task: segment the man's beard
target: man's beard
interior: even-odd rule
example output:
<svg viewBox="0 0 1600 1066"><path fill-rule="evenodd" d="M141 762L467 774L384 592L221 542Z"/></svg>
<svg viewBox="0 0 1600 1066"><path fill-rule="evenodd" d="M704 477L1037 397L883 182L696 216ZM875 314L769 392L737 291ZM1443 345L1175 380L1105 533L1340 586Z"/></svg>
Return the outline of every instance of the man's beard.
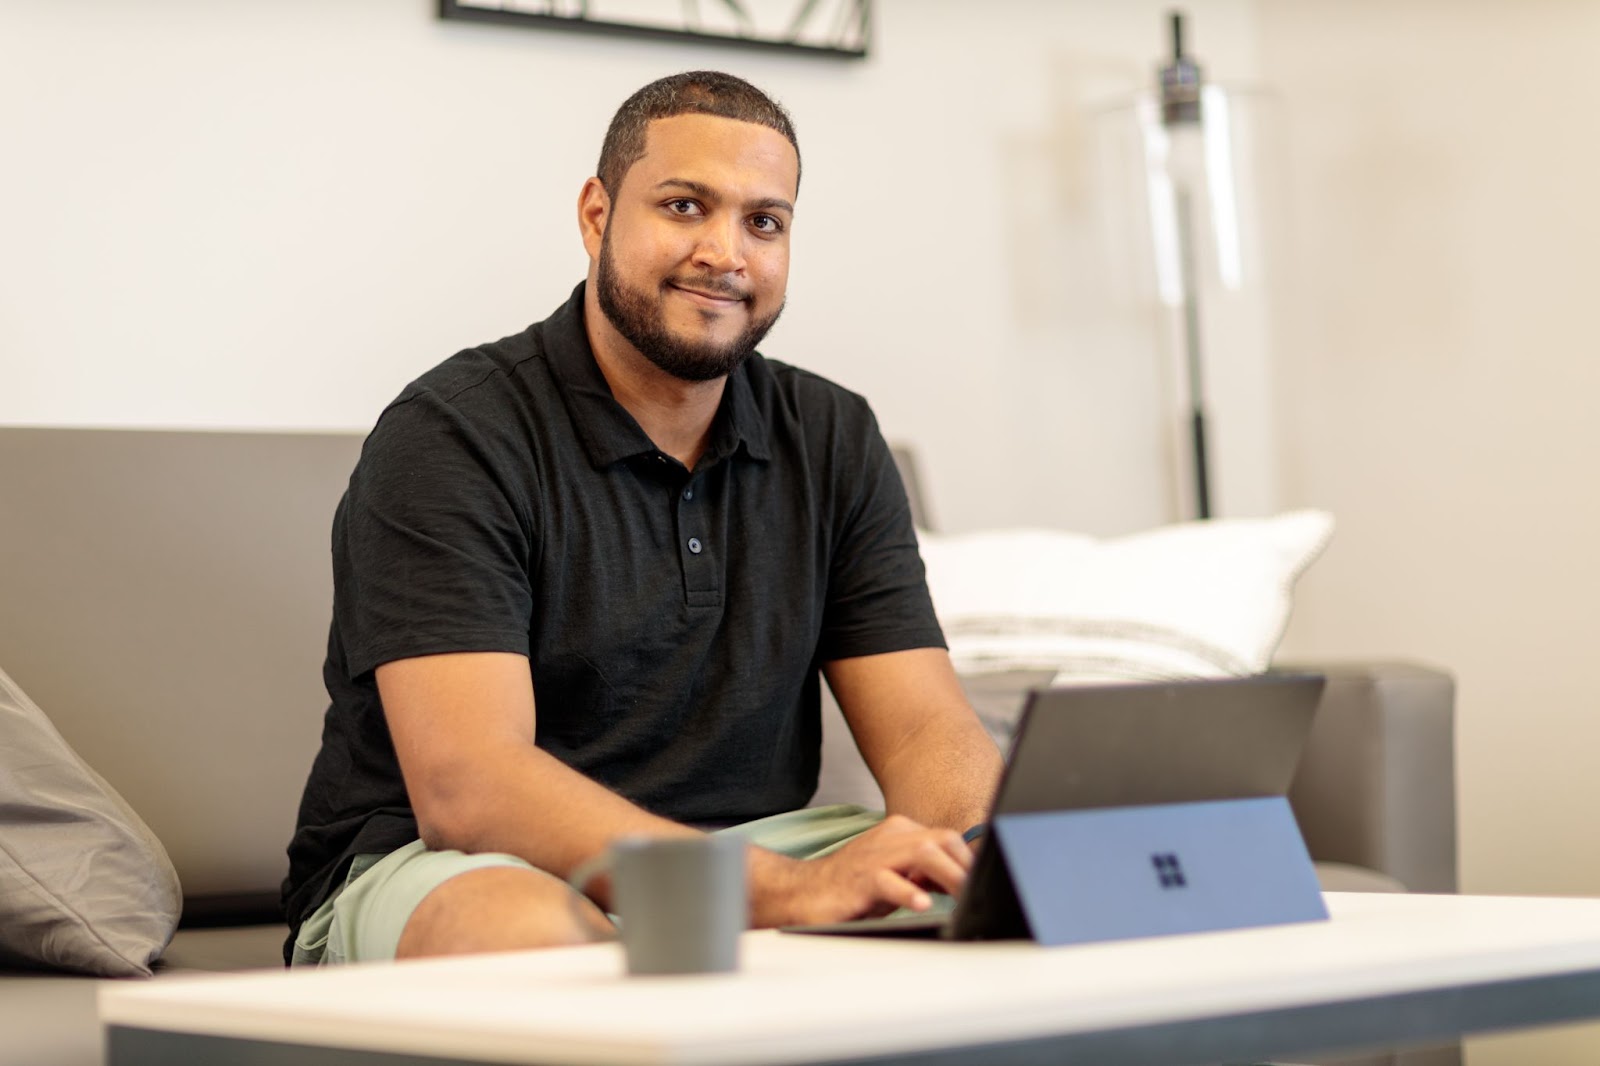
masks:
<svg viewBox="0 0 1600 1066"><path fill-rule="evenodd" d="M730 374L749 357L780 316L783 305L766 317L752 319L739 336L727 344L699 343L683 340L667 331L658 301L652 301L646 292L628 287L617 274L611 251L609 228L603 237L597 284L598 306L619 332L656 367L680 380L697 382L713 380ZM725 282L713 277L673 279L684 286L713 294L731 293Z"/></svg>

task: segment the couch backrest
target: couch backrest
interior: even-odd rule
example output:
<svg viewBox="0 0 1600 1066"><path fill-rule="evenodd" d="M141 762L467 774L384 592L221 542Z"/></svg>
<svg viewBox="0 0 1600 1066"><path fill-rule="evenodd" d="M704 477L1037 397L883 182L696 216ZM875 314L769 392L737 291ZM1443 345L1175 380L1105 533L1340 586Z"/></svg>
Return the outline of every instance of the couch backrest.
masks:
<svg viewBox="0 0 1600 1066"><path fill-rule="evenodd" d="M272 906L286 868L285 852L302 786L318 744L326 697L320 677L332 596L328 546L331 517L360 449L360 435L0 428L0 665L32 696L71 744L142 815L168 849L184 885L189 916L237 917Z"/></svg>
<svg viewBox="0 0 1600 1066"><path fill-rule="evenodd" d="M0 427L0 665L37 702L69 742L145 819L169 851L184 887L186 921L228 920L273 914L301 789L319 742L326 695L320 679L331 603L329 536L332 516L361 448L358 434L116 430ZM927 522L910 452L896 451L919 524Z"/></svg>
<svg viewBox="0 0 1600 1066"><path fill-rule="evenodd" d="M925 490L922 484L918 465L914 452L907 446L892 446L893 457L906 490L913 519L919 529L933 530L932 517L927 506Z"/></svg>

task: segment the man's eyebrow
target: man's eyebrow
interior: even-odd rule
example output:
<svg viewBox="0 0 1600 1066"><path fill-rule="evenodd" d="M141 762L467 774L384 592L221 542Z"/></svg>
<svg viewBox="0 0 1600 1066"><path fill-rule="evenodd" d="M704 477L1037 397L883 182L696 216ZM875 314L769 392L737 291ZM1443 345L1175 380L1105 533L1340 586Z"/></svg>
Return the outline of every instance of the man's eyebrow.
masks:
<svg viewBox="0 0 1600 1066"><path fill-rule="evenodd" d="M705 200L716 201L721 199L720 195L711 187L689 179L670 178L662 181L656 186L657 190L680 189L687 191ZM794 207L790 201L776 197L767 197L745 204L746 208L752 210L782 210L794 214Z"/></svg>
<svg viewBox="0 0 1600 1066"><path fill-rule="evenodd" d="M748 205L751 209L766 210L783 210L793 215L794 209L792 203L781 198L770 197L758 200Z"/></svg>

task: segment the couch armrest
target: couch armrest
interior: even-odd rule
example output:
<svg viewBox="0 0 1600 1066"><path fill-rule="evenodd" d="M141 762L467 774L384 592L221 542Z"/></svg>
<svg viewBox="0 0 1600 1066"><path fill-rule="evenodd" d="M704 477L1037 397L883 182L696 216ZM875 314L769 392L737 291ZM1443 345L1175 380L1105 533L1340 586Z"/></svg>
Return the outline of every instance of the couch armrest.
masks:
<svg viewBox="0 0 1600 1066"><path fill-rule="evenodd" d="M1311 854L1315 860L1356 864L1389 874L1414 892L1456 892L1457 876L1453 677L1437 669L1413 664L1361 662L1283 666L1276 669L1306 669L1325 674L1329 682L1289 796Z"/></svg>

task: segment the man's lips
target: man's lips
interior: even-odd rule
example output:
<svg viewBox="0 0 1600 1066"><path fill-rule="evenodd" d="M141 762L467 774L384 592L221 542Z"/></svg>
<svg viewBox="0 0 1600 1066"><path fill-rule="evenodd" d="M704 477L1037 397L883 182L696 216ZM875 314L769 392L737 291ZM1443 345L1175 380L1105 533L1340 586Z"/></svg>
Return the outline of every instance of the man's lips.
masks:
<svg viewBox="0 0 1600 1066"><path fill-rule="evenodd" d="M727 308L744 301L746 297L738 292L726 292L713 289L704 289L687 286L669 281L668 286L696 302L708 307Z"/></svg>

